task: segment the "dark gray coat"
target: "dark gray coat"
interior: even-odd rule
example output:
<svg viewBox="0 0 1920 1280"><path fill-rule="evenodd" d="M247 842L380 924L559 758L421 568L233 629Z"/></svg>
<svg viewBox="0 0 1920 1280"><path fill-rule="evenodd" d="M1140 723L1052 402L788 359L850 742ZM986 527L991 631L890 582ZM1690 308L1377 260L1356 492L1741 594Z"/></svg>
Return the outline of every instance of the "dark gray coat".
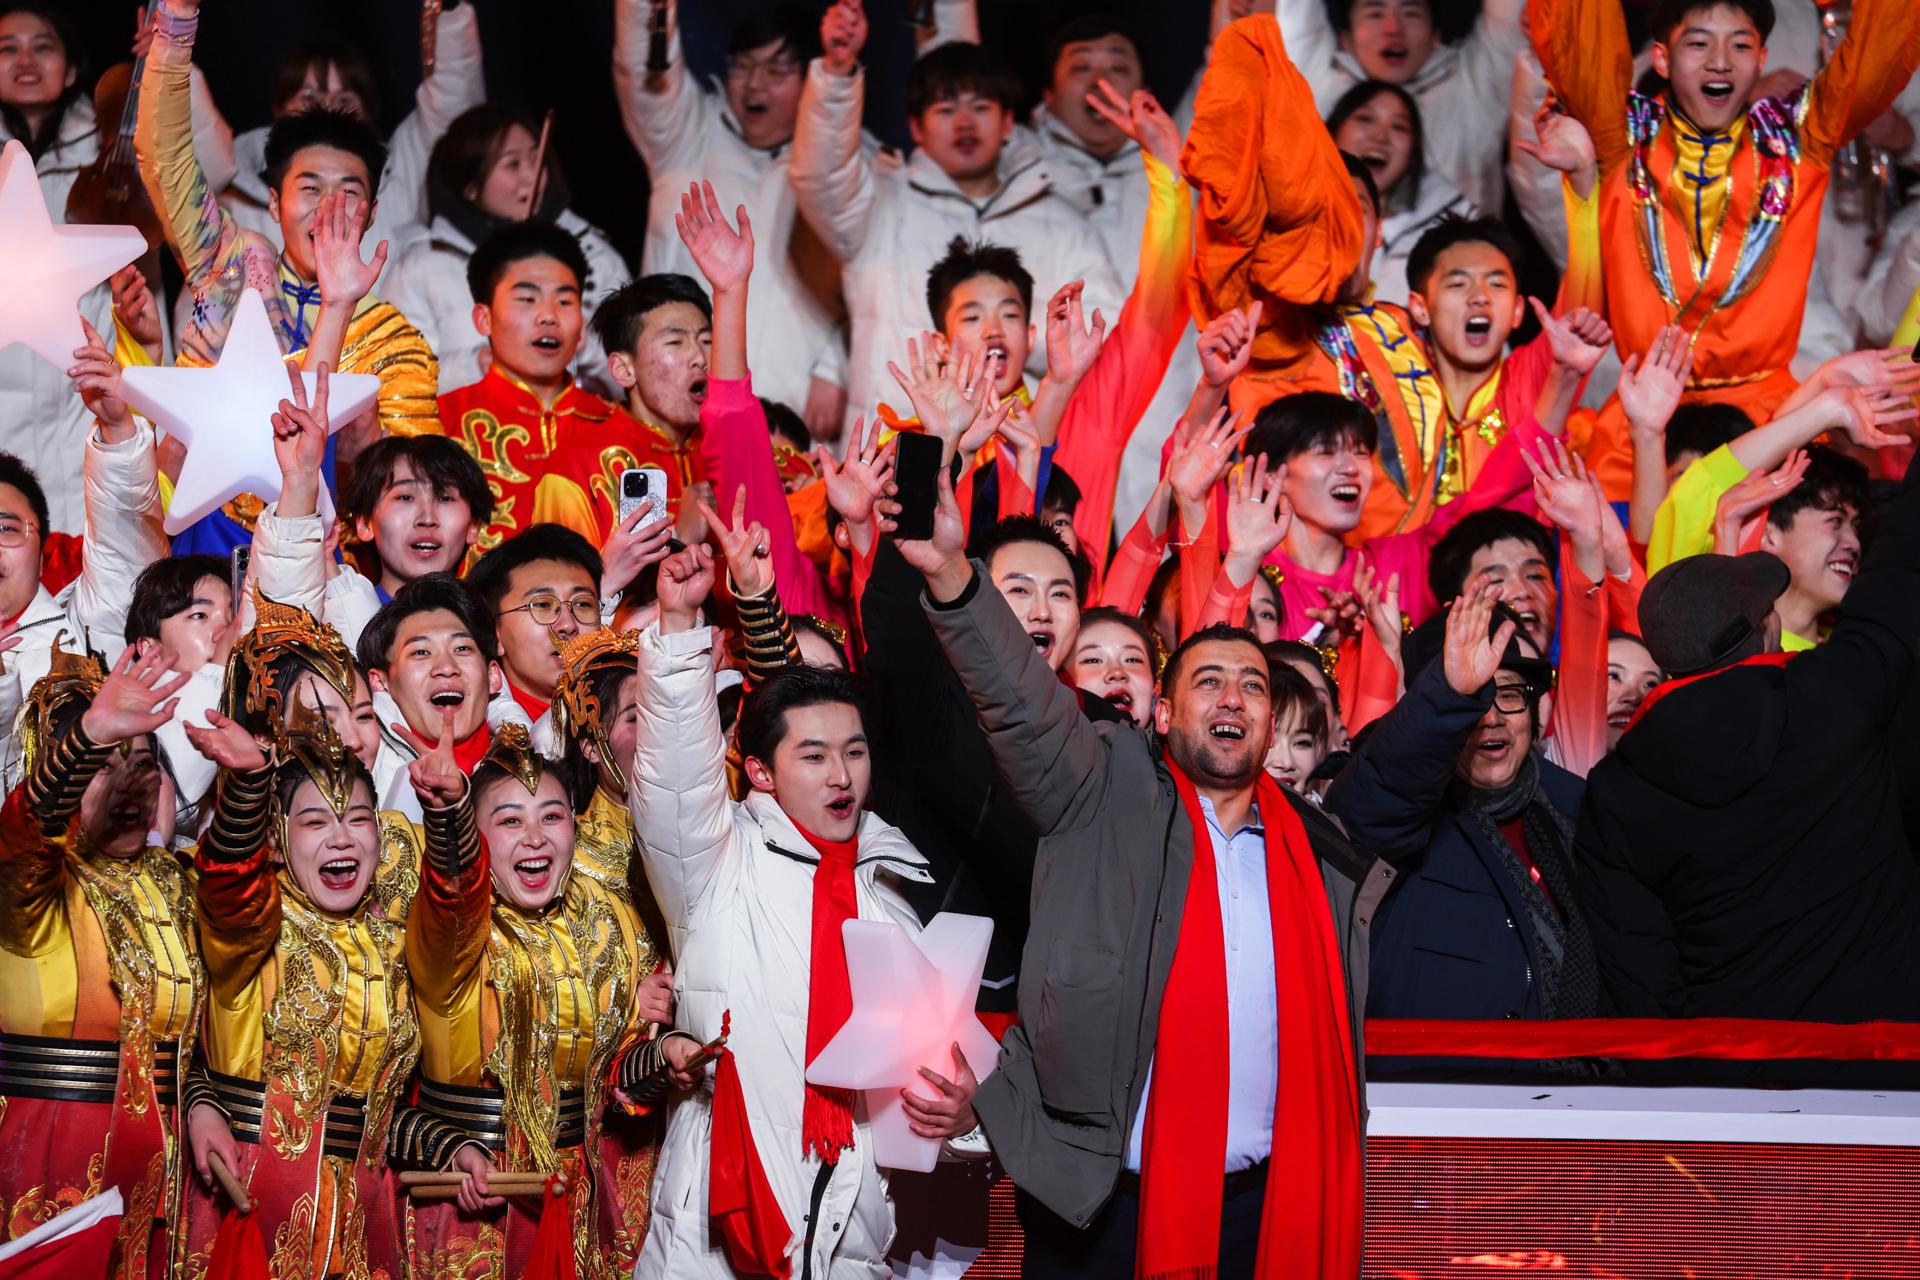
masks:
<svg viewBox="0 0 1920 1280"><path fill-rule="evenodd" d="M1112 1196L1143 1090L1193 864L1192 833L1155 743L1131 726L1088 723L1074 695L1037 653L1005 603L979 570L967 592L946 608L925 604L937 637L974 703L1001 775L1040 834L1019 1002L1020 1023L1006 1035L995 1074L982 1084L974 1104L997 1155L1015 1182L1068 1222L1085 1227ZM1344 962L1356 1062L1361 1062L1370 925L1395 873L1384 864L1356 851L1328 817L1296 800L1320 866ZM1364 1087L1357 1090L1364 1124Z"/></svg>

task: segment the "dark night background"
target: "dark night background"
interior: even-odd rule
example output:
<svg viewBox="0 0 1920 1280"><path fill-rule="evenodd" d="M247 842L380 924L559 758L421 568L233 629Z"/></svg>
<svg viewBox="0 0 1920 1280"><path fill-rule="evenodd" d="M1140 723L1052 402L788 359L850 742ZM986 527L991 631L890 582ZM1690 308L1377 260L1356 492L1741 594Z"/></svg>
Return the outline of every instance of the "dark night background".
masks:
<svg viewBox="0 0 1920 1280"><path fill-rule="evenodd" d="M479 13L489 99L539 112L555 109L555 146L573 190L575 210L603 229L630 259L638 257L647 191L646 172L620 125L611 82L613 0L464 0ZM205 72L221 109L237 133L267 122L272 69L281 53L300 40L325 36L352 40L367 52L381 81L383 126L390 129L410 107L420 73L418 53L419 6L411 0L207 0L196 61ZM980 0L983 40L1009 53L1035 92L1043 80L1045 33L1065 18L1094 7L1121 14L1135 31L1149 86L1171 106L1200 62L1210 0L1119 0L1100 6L1080 0ZM901 84L913 53L905 0L866 0L871 34L865 58L869 70L868 125L883 141L905 145ZM732 24L761 0L681 0L681 25L690 66L709 78L719 72ZM86 38L89 75L127 57L137 6L122 0L68 0ZM1478 4L1440 1L1443 26L1464 30Z"/></svg>

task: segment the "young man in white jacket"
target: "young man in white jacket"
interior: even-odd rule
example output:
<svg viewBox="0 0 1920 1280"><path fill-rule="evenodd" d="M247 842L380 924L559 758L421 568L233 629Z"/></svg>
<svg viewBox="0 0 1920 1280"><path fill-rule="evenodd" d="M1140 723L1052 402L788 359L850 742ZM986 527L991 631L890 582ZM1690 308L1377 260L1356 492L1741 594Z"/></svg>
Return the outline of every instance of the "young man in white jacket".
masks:
<svg viewBox="0 0 1920 1280"><path fill-rule="evenodd" d="M884 1174L874 1164L864 1106L856 1096L806 1085L804 1067L851 1011L839 923L850 918L891 921L917 934L919 925L898 884L929 879L925 861L900 832L863 809L872 776L858 687L839 669L798 666L782 670L750 692L741 709L740 743L751 791L742 805L730 802L716 690L713 629L699 624L697 609L713 587L714 565L705 547L693 547L664 561L659 579L660 621L640 634L637 697L640 719L629 800L651 886L673 936L678 1027L709 1043L728 1026L727 1058L673 1108L653 1188L653 1221L634 1274L640 1280L670 1280L772 1273L784 1260L793 1276L872 1280L892 1276L885 1254L895 1229ZM906 1102L915 1133L950 1139L973 1129L973 1073L960 1063L934 1103ZM713 1177L758 1189L737 1212L709 1200Z"/></svg>
<svg viewBox="0 0 1920 1280"><path fill-rule="evenodd" d="M678 0L666 0L666 68L650 70L652 0L616 0L614 80L626 131L648 167L652 188L642 260L643 273L698 274L674 227L681 195L701 181L746 202L764 247L748 324L748 354L759 394L787 405L801 415L817 439L837 440L847 400L847 342L839 321L839 262L798 217L787 170L803 83L810 60L819 53L818 20L803 4L771 3L739 20L731 34L726 74L718 92L689 75L680 43ZM934 0L932 25L915 33L920 53L952 40L978 41L971 0ZM878 141L862 132L858 147L869 160L879 151Z"/></svg>
<svg viewBox="0 0 1920 1280"><path fill-rule="evenodd" d="M800 212L839 258L851 329L849 399L842 425L850 428L854 415L868 415L890 385L885 365L904 335L924 328L927 274L956 236L1014 248L1034 277L1037 296L1049 297L1066 282L1084 280L1084 309L1117 316L1124 293L1100 236L1090 234L1078 208L1063 195L1029 135L1014 134L1014 113L1021 90L1018 79L998 57L973 44L947 44L921 58L908 76L907 97L915 152L905 166L883 171L859 146L865 82L857 59L866 39L866 21L859 4L843 0L828 11L822 25L823 56L811 64L801 100L790 174ZM1044 359L1034 359L1030 372L1044 374Z"/></svg>

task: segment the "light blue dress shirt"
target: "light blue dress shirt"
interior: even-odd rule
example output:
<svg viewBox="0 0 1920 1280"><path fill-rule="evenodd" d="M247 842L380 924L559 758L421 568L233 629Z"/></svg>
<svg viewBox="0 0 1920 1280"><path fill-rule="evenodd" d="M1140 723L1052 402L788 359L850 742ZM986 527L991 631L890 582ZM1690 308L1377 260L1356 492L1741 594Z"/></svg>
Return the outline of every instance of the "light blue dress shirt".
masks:
<svg viewBox="0 0 1920 1280"><path fill-rule="evenodd" d="M1227 1148L1223 1175L1251 1167L1271 1155L1278 1066L1278 1028L1272 930L1266 869L1266 840L1257 809L1230 839L1219 826L1211 800L1199 798L1210 836L1223 922L1229 1009L1229 1089ZM1144 1123L1152 1088L1151 1062L1141 1104L1134 1118L1124 1167L1137 1173L1141 1169ZM1203 1081L1188 1081L1181 1087L1207 1087Z"/></svg>

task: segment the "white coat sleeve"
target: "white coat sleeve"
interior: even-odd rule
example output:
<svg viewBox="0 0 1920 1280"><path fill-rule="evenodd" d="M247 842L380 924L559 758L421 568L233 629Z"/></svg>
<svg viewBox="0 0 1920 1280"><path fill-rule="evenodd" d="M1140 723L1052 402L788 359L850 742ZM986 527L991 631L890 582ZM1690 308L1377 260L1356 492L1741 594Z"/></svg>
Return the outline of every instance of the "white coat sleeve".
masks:
<svg viewBox="0 0 1920 1280"><path fill-rule="evenodd" d="M934 0L932 8L932 25L916 32L916 57L923 57L933 50L949 43L979 44L981 40L976 0Z"/></svg>
<svg viewBox="0 0 1920 1280"><path fill-rule="evenodd" d="M652 174L668 168L694 167L713 131L723 127L715 95L690 77L679 38L677 2L670 10L669 69L655 78L646 69L649 44L649 0L616 0L613 63L614 86L624 128Z"/></svg>
<svg viewBox="0 0 1920 1280"><path fill-rule="evenodd" d="M225 668L219 663L210 663L193 672L178 696L179 700L172 718L155 732L165 754L168 770L175 783L178 811L196 809L207 796L217 776L218 766L203 755L192 745L185 732L184 725L206 726L206 713L219 707L224 686Z"/></svg>
<svg viewBox="0 0 1920 1280"><path fill-rule="evenodd" d="M88 434L83 479L87 516L81 571L68 607L74 619L85 627L93 646L112 659L123 649L126 617L136 579L148 566L169 555L158 484L154 430L138 418L132 438L111 446L102 442L97 427Z"/></svg>
<svg viewBox="0 0 1920 1280"><path fill-rule="evenodd" d="M268 503L257 518L252 553L252 570L260 594L267 599L306 610L318 619L322 616L326 582L323 518L318 515L284 519L277 514L276 503Z"/></svg>
<svg viewBox="0 0 1920 1280"><path fill-rule="evenodd" d="M714 890L730 867L737 870L746 852L746 837L737 827L727 786L724 745L717 703L713 645L715 632L707 626L664 636L655 623L640 634L638 664L639 733L630 780L629 802L651 886L668 924L680 930L712 900Z"/></svg>
<svg viewBox="0 0 1920 1280"><path fill-rule="evenodd" d="M382 221L390 228L425 222L427 165L433 148L457 117L486 100L479 26L472 2L455 9L442 11L436 22L435 67L416 90L415 109L398 125L389 141L389 154L378 197Z"/></svg>
<svg viewBox="0 0 1920 1280"><path fill-rule="evenodd" d="M1920 289L1920 201L1908 205L1893 216L1883 244L1868 268L1855 297L1854 307L1862 335L1869 344L1881 345L1890 341L1916 289Z"/></svg>
<svg viewBox="0 0 1920 1280"><path fill-rule="evenodd" d="M881 195L873 164L861 145L861 120L864 96L864 71L843 78L830 72L821 58L811 63L800 102L789 172L798 207L811 226L842 263L854 262L872 229Z"/></svg>
<svg viewBox="0 0 1920 1280"><path fill-rule="evenodd" d="M1460 73L1466 79L1479 119L1493 118L1508 100L1515 58L1530 46L1521 21L1525 0L1484 0L1473 29L1459 46ZM1441 121L1435 127L1449 127L1449 122ZM1451 127L1461 127L1461 122L1452 122Z"/></svg>
<svg viewBox="0 0 1920 1280"><path fill-rule="evenodd" d="M1290 60L1308 82L1322 115L1330 109L1345 87L1345 79L1333 61L1339 49L1338 38L1329 20L1324 0L1278 0L1274 11Z"/></svg>

